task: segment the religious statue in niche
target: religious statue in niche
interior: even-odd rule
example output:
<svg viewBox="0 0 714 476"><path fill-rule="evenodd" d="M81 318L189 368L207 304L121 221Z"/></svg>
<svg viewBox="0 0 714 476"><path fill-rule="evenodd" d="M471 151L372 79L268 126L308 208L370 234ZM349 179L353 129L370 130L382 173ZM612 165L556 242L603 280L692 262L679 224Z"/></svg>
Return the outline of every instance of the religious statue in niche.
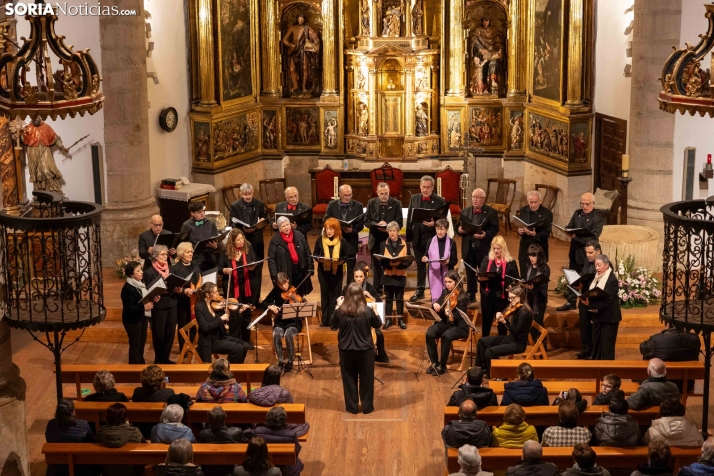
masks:
<svg viewBox="0 0 714 476"><path fill-rule="evenodd" d="M502 85L505 85L505 69L502 65L504 56L504 29L493 26L489 17L483 16L480 21L480 26L474 29L471 35L471 53L472 58L469 88L473 96L486 94L495 96L499 95Z"/></svg>
<svg viewBox="0 0 714 476"><path fill-rule="evenodd" d="M412 10L412 32L414 36L419 36L423 35L423 4L422 6L423 0L416 0L414 6Z"/></svg>
<svg viewBox="0 0 714 476"><path fill-rule="evenodd" d="M276 115L276 110L263 110L263 149L277 149Z"/></svg>
<svg viewBox="0 0 714 476"><path fill-rule="evenodd" d="M511 111L509 123L510 123L510 148L516 150L523 149L523 113L518 111Z"/></svg>
<svg viewBox="0 0 714 476"><path fill-rule="evenodd" d="M370 31L370 13L369 4L370 0L361 0L361 32L362 36L370 36L371 32Z"/></svg>
<svg viewBox="0 0 714 476"><path fill-rule="evenodd" d="M362 90L366 89L366 77L364 73L363 72L361 67L358 67L357 69L355 87L357 89L362 89Z"/></svg>
<svg viewBox="0 0 714 476"><path fill-rule="evenodd" d="M461 126L460 122L461 116L457 110L456 112L450 112L447 132L448 146L450 150L458 149L461 145Z"/></svg>
<svg viewBox="0 0 714 476"><path fill-rule="evenodd" d="M382 37L399 37L401 33L401 21L405 11L404 0L386 0L383 5L383 26Z"/></svg>
<svg viewBox="0 0 714 476"><path fill-rule="evenodd" d="M419 67L415 69L416 87L417 91L421 91L429 89L429 80L427 72L424 68Z"/></svg>
<svg viewBox="0 0 714 476"><path fill-rule="evenodd" d="M198 162L208 162L210 158L210 125L207 123L203 123L195 122L194 127L195 159Z"/></svg>
<svg viewBox="0 0 714 476"><path fill-rule="evenodd" d="M315 146L319 145L319 137L317 121L318 117L318 108L286 108L286 116L287 134L286 141L287 145L298 146Z"/></svg>
<svg viewBox="0 0 714 476"><path fill-rule="evenodd" d="M557 159L567 160L569 147L567 123L539 115L531 112L529 115L530 140L529 147L532 150Z"/></svg>
<svg viewBox="0 0 714 476"><path fill-rule="evenodd" d="M498 107L472 107L470 113L469 140L483 146L498 146L502 144L502 110Z"/></svg>
<svg viewBox="0 0 714 476"><path fill-rule="evenodd" d="M328 148L333 149L337 148L337 118L336 120L337 113L333 111L326 111L324 119L325 119L325 128L324 132L325 140L325 147Z"/></svg>
<svg viewBox="0 0 714 476"><path fill-rule="evenodd" d="M283 57L283 69L288 72L285 83L288 90L286 96L293 97L318 97L321 91L321 50L320 39L317 32L309 25L306 14L298 13L294 25L290 26L283 36L282 42L285 47L285 53Z"/></svg>
<svg viewBox="0 0 714 476"><path fill-rule="evenodd" d="M419 137L428 135L429 131L429 126L428 105L425 103L420 103L416 105L415 120L416 124L415 131L415 135Z"/></svg>
<svg viewBox="0 0 714 476"><path fill-rule="evenodd" d="M26 126L21 130L20 139L25 148L30 178L30 182L34 185L33 189L37 191L48 191L63 194L61 182L63 175L58 169L54 159L51 147L56 146L64 155L69 156L69 150L63 146L61 139L48 124L46 124L38 114L28 126Z"/></svg>
<svg viewBox="0 0 714 476"><path fill-rule="evenodd" d="M369 115L368 108L364 102L360 102L357 106L357 122L358 126L357 129L357 133L364 136L368 135Z"/></svg>

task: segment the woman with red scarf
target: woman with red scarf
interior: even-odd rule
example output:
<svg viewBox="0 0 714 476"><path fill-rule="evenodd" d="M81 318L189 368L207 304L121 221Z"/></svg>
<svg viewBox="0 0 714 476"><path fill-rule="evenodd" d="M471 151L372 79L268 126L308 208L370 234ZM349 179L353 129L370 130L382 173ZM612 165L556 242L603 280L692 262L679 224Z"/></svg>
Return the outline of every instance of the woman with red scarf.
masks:
<svg viewBox="0 0 714 476"><path fill-rule="evenodd" d="M288 218L281 216L277 221L279 232L274 234L270 242L268 250L268 266L271 279L275 285L279 272L285 272L294 287L302 282L296 293L304 297L312 291L312 285L309 277L303 282L304 278L313 273L312 261L310 257L310 252L306 238L298 229L293 230Z"/></svg>
<svg viewBox="0 0 714 476"><path fill-rule="evenodd" d="M246 266L256 261L257 257L253 248L241 230L237 228L233 228L230 233L225 247L225 251L219 258L218 269L224 274L223 281L223 296L229 298L236 298L240 303L254 305L258 302L260 293L261 277L256 270L256 266ZM245 342L249 350L255 349L250 342L250 332L248 328L252 315L251 307L242 311L238 310L230 311L229 320L229 335Z"/></svg>
<svg viewBox="0 0 714 476"><path fill-rule="evenodd" d="M177 307L176 294L181 292L180 287L161 295L160 300L156 302L151 310L151 320L152 342L155 355L154 364L175 364L169 358L173 346L177 323ZM154 245L151 254L152 264L144 273L143 280L148 290L160 279L166 279L170 273L167 247L162 245Z"/></svg>
<svg viewBox="0 0 714 476"><path fill-rule="evenodd" d="M503 311L508 306L507 285L514 278L519 279L519 273L517 263L509 253L505 239L499 235L493 238L488 256L484 258L479 268L479 273L495 273L495 276L491 278L479 276L481 296L482 330L482 337L488 337L497 312ZM498 324L498 335L507 335L507 329L504 325Z"/></svg>

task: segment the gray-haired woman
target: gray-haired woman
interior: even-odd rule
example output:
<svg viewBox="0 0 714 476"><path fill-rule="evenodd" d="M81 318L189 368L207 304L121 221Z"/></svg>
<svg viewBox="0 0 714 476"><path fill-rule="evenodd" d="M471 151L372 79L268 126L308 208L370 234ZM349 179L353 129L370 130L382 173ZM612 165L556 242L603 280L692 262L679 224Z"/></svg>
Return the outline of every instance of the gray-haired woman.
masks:
<svg viewBox="0 0 714 476"><path fill-rule="evenodd" d="M302 296L309 294L312 290L311 279L307 276L313 272L313 266L307 241L305 237L300 231L292 229L288 218L281 216L277 221L279 232L274 234L270 242L268 250L268 264L271 280L275 283L279 272L285 272L294 286L302 283L296 293Z"/></svg>
<svg viewBox="0 0 714 476"><path fill-rule="evenodd" d="M177 308L176 293L182 292L179 287L162 294L160 300L156 302L151 310L151 320L152 342L155 355L154 364L174 364L169 358L175 337L177 322ZM144 273L144 282L147 288L151 289L152 285L160 279L166 279L170 273L168 259L169 255L167 247L162 245L155 245L151 253L152 265Z"/></svg>
<svg viewBox="0 0 714 476"><path fill-rule="evenodd" d="M177 404L169 404L163 411L161 417L161 422L153 427L151 431L151 443L163 443L168 444L183 437L194 444L196 440L191 429L182 423L184 412L183 408Z"/></svg>

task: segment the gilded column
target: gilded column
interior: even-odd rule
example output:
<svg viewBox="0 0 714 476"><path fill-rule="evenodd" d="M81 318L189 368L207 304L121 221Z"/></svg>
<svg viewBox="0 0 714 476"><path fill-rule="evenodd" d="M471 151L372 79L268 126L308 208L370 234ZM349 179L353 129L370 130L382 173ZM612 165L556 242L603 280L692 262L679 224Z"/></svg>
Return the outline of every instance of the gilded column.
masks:
<svg viewBox="0 0 714 476"><path fill-rule="evenodd" d="M405 116L405 136L414 136L415 132L414 115L416 104L414 92L414 68L405 69L406 79L406 85L405 83L406 92L405 107L406 111Z"/></svg>
<svg viewBox="0 0 714 476"><path fill-rule="evenodd" d="M261 42L263 46L262 61L263 68L262 81L262 95L269 96L276 96L280 95L279 86L279 39L275 31L275 26L278 22L276 15L276 7L275 0L265 0L261 12Z"/></svg>
<svg viewBox="0 0 714 476"><path fill-rule="evenodd" d="M449 80L448 89L446 95L449 96L464 97L463 81L464 61L463 14L463 0L450 0L450 25L449 29L450 33L449 38Z"/></svg>
<svg viewBox="0 0 714 476"><path fill-rule="evenodd" d="M211 0L196 0L197 9L198 51L198 66L200 77L200 95L199 104L207 106L216 105L214 81L213 77L214 73L214 41L213 33L212 4Z"/></svg>
<svg viewBox="0 0 714 476"><path fill-rule="evenodd" d="M510 7L510 18L509 41L508 90L508 97L526 94L523 82L523 73L526 56L526 51L524 38L526 30L526 19L522 12L523 8L524 0L511 0Z"/></svg>
<svg viewBox="0 0 714 476"><path fill-rule="evenodd" d="M377 103L376 104L377 96L377 85L376 70L373 64L369 64L369 106L369 135L372 136L376 135L376 121L377 113L376 115Z"/></svg>
<svg viewBox="0 0 714 476"><path fill-rule="evenodd" d="M333 96L337 96L336 80L337 76L336 67L335 44L336 43L335 32L335 5L334 0L323 0L322 7L323 24L322 37L323 59L323 90L322 95Z"/></svg>
<svg viewBox="0 0 714 476"><path fill-rule="evenodd" d="M584 66L582 63L583 53L583 26L584 4L584 0L570 0L570 6L568 52L568 79L567 98L566 105L570 107L578 107L583 105L582 98L582 70Z"/></svg>

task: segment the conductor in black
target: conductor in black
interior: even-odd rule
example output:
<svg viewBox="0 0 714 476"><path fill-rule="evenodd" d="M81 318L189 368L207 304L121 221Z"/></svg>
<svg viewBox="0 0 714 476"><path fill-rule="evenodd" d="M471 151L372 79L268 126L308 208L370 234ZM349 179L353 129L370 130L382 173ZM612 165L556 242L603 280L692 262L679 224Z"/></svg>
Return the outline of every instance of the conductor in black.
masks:
<svg viewBox="0 0 714 476"><path fill-rule="evenodd" d="M426 263L422 262L422 257L425 255L427 247L432 238L436 235L434 218L428 222L413 223L412 218L412 211L417 208L422 208L434 210L446 204L445 200L441 197L434 193L434 179L430 176L423 176L420 181L420 187L421 193L413 195L410 199L406 232L407 242L411 242L414 255L416 259L417 273L417 282L416 291L410 299L411 303L423 299L426 280Z"/></svg>
<svg viewBox="0 0 714 476"><path fill-rule="evenodd" d="M362 402L362 413L367 414L374 410L373 400L374 392L374 345L371 334L371 328L377 329L381 328L381 321L371 308L367 306L362 287L356 283L352 283L348 287L344 298L338 298L338 306L331 316L331 328L338 328L338 344L346 411L356 415L359 411L358 402Z"/></svg>

